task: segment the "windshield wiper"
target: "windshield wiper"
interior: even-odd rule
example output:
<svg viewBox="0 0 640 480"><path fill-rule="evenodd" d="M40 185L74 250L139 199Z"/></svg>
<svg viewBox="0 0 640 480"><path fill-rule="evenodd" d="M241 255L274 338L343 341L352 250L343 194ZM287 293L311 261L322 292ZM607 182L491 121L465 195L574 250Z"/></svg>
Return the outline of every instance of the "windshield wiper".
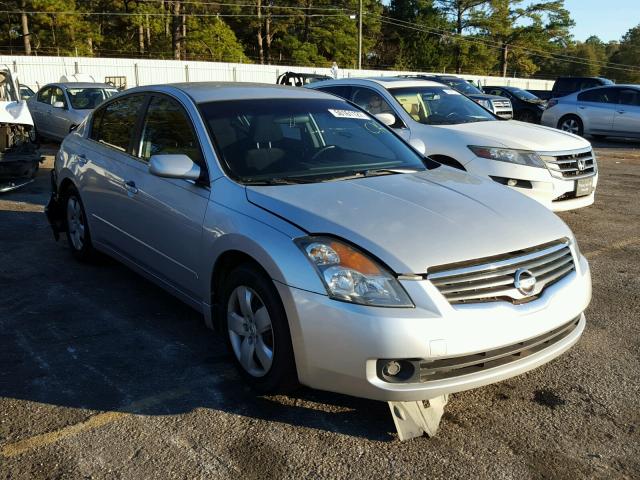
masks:
<svg viewBox="0 0 640 480"><path fill-rule="evenodd" d="M244 184L249 185L265 186L266 185L290 185L311 183L315 183L315 180L307 179L299 177L276 177L278 178L264 179L255 179L249 178L241 179Z"/></svg>
<svg viewBox="0 0 640 480"><path fill-rule="evenodd" d="M344 172L336 175L318 178L321 181L330 181L345 180L377 176L386 175L398 174L413 173L422 170L417 168L379 168L375 169L367 169Z"/></svg>

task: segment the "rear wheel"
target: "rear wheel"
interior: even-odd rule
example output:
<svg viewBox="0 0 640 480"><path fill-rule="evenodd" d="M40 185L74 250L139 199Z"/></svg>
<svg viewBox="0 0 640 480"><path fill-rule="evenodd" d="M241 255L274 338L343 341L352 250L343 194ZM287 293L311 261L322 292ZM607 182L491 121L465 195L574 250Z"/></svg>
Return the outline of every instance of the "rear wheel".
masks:
<svg viewBox="0 0 640 480"><path fill-rule="evenodd" d="M562 117L558 123L558 129L581 136L583 135L583 124L581 120L577 116L573 115L567 115Z"/></svg>
<svg viewBox="0 0 640 480"><path fill-rule="evenodd" d="M64 196L65 200L65 210L66 232L68 243L74 257L81 261L88 261L94 258L96 254L91 242L91 238L84 208L78 192L75 187L71 186L66 189Z"/></svg>
<svg viewBox="0 0 640 480"><path fill-rule="evenodd" d="M221 304L220 310L223 315L223 331L226 335L229 347L234 356L236 365L247 382L257 390L264 393L289 389L297 384L297 376L287 317L278 293L271 279L259 269L249 263L238 267L231 272L222 287Z"/></svg>

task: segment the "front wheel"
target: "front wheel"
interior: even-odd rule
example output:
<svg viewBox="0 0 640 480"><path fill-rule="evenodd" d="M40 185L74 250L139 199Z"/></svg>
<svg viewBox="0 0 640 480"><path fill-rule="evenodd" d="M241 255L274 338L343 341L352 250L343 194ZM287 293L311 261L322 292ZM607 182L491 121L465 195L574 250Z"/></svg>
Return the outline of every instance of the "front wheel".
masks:
<svg viewBox="0 0 640 480"><path fill-rule="evenodd" d="M561 118L558 124L558 129L581 136L583 135L583 124L581 120L577 116L573 115L568 115Z"/></svg>
<svg viewBox="0 0 640 480"><path fill-rule="evenodd" d="M236 365L247 382L258 391L266 393L288 389L297 385L296 368L287 317L278 293L271 279L253 265L247 264L238 267L229 274L222 288L220 313L224 314L222 331L226 334L228 345L234 356Z"/></svg>

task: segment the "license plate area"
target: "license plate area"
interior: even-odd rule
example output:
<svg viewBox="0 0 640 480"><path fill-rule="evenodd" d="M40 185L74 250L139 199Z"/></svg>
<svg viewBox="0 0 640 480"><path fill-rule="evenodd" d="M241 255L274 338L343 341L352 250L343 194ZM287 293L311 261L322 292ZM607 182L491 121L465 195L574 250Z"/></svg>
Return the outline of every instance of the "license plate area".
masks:
<svg viewBox="0 0 640 480"><path fill-rule="evenodd" d="M587 177L589 178L584 178L576 180L576 186L575 193L576 197L589 195L592 191L593 187L593 177Z"/></svg>

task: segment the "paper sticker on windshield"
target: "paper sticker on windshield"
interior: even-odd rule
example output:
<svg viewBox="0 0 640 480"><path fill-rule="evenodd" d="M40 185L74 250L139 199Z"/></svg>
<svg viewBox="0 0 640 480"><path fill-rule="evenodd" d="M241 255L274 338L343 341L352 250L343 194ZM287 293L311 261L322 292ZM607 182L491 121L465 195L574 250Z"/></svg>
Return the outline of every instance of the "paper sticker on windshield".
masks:
<svg viewBox="0 0 640 480"><path fill-rule="evenodd" d="M366 120L370 119L365 113L357 111L347 110L331 109L327 109L334 117L339 118L359 119Z"/></svg>
<svg viewBox="0 0 640 480"><path fill-rule="evenodd" d="M460 93L454 90L450 89L443 89L443 93L444 92L450 95L460 95Z"/></svg>

